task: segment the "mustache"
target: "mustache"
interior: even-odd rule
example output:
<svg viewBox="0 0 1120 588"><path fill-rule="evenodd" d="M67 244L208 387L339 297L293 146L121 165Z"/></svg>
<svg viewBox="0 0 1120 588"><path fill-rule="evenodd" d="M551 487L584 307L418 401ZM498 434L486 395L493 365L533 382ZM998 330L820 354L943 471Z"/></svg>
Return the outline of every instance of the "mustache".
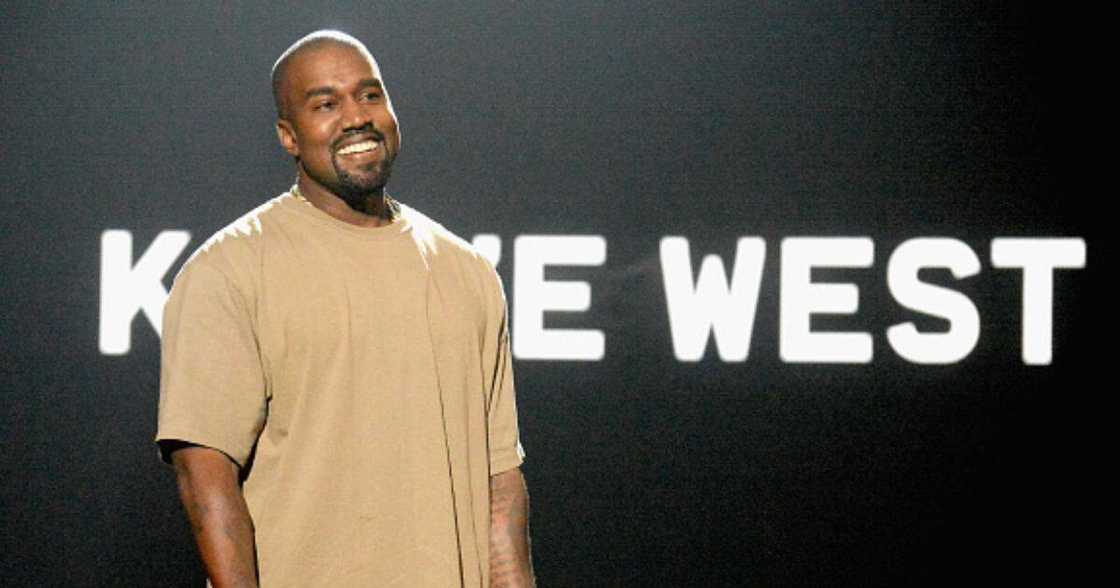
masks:
<svg viewBox="0 0 1120 588"><path fill-rule="evenodd" d="M332 142L331 149L336 151L340 144L358 137L366 139L373 139L383 143L384 141L384 134L377 130L370 122L362 126L344 131L342 135Z"/></svg>

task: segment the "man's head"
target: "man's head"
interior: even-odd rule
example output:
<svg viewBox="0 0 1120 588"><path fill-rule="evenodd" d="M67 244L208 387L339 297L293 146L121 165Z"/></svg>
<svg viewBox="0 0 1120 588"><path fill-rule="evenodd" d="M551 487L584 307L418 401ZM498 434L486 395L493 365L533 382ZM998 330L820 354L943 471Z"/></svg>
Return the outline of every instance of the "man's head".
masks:
<svg viewBox="0 0 1120 588"><path fill-rule="evenodd" d="M376 62L362 43L348 35L335 31L317 31L299 40L281 55L272 70L272 87L278 115L277 130L281 145L296 159L302 176L356 207L370 194L380 192L389 178L392 164L400 148L398 123Z"/></svg>

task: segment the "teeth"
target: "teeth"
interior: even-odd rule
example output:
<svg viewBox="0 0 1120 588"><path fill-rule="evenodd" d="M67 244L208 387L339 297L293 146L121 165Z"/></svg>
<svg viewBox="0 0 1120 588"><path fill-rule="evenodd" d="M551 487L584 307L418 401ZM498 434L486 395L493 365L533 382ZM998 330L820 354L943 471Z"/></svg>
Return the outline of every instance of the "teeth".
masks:
<svg viewBox="0 0 1120 588"><path fill-rule="evenodd" d="M353 144L339 150L338 153L343 155L363 152L372 150L377 147L377 143L374 141L366 141L354 144Z"/></svg>

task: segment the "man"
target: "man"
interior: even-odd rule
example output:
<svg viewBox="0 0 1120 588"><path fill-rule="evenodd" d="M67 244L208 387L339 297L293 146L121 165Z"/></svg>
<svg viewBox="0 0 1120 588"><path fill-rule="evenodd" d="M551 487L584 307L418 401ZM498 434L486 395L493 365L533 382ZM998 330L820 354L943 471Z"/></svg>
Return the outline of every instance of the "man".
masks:
<svg viewBox="0 0 1120 588"><path fill-rule="evenodd" d="M423 215L391 199L384 189L400 145L399 126L376 61L358 40L336 31L318 31L300 40L281 56L272 70L278 137L297 166L297 185L217 233L195 252L178 275L165 309L158 440L164 458L174 463L181 496L204 563L213 586L438 586L533 585L527 533L527 496L522 476L504 296L494 269L471 247Z"/></svg>

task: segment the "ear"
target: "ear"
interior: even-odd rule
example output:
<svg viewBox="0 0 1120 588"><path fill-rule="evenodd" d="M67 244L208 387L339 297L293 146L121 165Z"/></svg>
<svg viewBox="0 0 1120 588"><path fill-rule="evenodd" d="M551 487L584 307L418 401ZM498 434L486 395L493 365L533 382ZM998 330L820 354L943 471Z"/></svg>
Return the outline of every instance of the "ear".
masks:
<svg viewBox="0 0 1120 588"><path fill-rule="evenodd" d="M401 145L401 135L400 124L395 112L392 102L387 91L383 89L386 102L386 106L392 120L396 138L396 143L395 147L397 152L399 153Z"/></svg>
<svg viewBox="0 0 1120 588"><path fill-rule="evenodd" d="M278 119L276 125L277 136L281 145L288 153L294 157L299 157L299 147L296 139L294 130L289 121L282 119Z"/></svg>

